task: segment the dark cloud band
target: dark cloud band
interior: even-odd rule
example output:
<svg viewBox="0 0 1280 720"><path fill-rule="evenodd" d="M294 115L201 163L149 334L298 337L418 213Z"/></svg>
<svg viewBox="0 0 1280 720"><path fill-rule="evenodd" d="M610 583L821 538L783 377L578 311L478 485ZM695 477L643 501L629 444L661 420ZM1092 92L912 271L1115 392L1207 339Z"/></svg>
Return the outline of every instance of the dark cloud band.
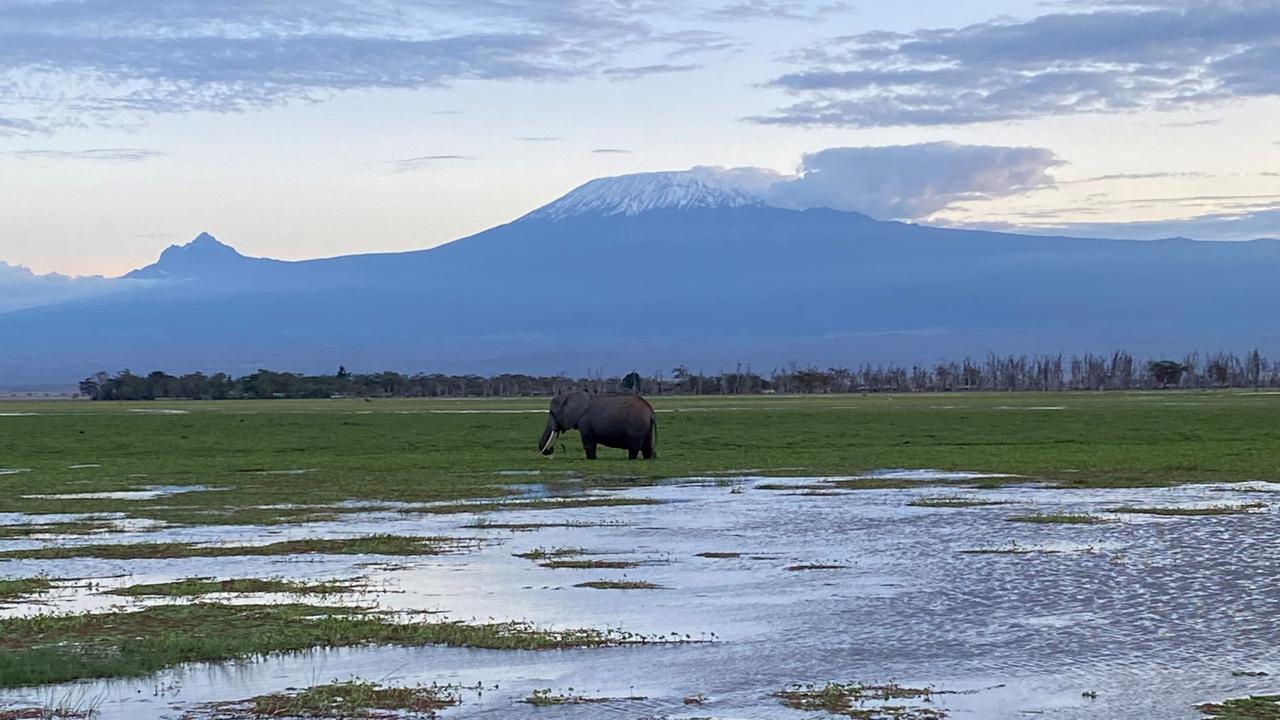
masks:
<svg viewBox="0 0 1280 720"><path fill-rule="evenodd" d="M1278 3L1260 0L1234 0L1227 2L1163 2L1095 4L1084 11L1056 13L1021 22L995 21L957 28L899 33L876 32L833 40L800 53L794 58L807 68L774 78L769 84L797 95L798 101L771 114L750 118L756 122L789 125L869 126L966 124L1068 114L1183 109L1233 98L1280 95L1280 7Z"/></svg>

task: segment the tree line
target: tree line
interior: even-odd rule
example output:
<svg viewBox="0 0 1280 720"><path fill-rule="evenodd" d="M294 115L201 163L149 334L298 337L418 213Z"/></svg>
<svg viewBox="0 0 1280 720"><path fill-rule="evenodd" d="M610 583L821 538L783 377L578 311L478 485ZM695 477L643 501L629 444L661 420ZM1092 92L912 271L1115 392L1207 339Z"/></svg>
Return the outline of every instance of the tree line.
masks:
<svg viewBox="0 0 1280 720"><path fill-rule="evenodd" d="M1184 388L1189 389L1280 387L1280 364L1269 360L1255 350L1241 357L1231 353L1189 354L1179 359L1140 359L1123 350L1104 355L988 355L982 359L924 365L864 364L854 368L789 366L758 374L748 365L710 375L681 366L644 375L634 371L619 377L592 370L586 376L509 374L491 376L385 372L355 374L342 367L329 376L262 370L236 378L226 373L172 375L158 370L142 376L126 370L111 375L102 371L80 382L80 395L96 400L330 398L339 397L389 398L394 397L546 397L577 388L598 392L636 392L651 395L823 394L830 393L1019 391L1086 391Z"/></svg>

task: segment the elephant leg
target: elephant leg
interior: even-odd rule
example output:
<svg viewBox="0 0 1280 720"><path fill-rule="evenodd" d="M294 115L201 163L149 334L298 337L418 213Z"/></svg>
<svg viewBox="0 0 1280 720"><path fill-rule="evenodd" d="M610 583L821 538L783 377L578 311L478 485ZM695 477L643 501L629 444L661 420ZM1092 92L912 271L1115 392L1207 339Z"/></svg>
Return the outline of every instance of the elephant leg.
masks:
<svg viewBox="0 0 1280 720"><path fill-rule="evenodd" d="M651 430L645 437L640 450L645 460L650 460L656 458L656 452L654 446L654 440L653 433Z"/></svg>
<svg viewBox="0 0 1280 720"><path fill-rule="evenodd" d="M587 460L593 460L597 459L597 444L596 439L593 433L580 429L581 438Z"/></svg>
<svg viewBox="0 0 1280 720"><path fill-rule="evenodd" d="M628 449L628 460L636 460L640 454L640 450L636 449Z"/></svg>

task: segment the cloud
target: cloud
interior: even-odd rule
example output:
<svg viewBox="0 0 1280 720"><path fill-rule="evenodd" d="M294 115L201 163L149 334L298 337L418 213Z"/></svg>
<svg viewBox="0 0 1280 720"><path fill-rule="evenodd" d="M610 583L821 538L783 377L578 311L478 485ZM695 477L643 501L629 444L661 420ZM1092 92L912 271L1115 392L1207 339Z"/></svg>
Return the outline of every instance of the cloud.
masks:
<svg viewBox="0 0 1280 720"><path fill-rule="evenodd" d="M679 5L672 0L641 0L600 3L589 0L514 2L507 0L405 0L396 4L355 0L202 0L198 2L163 2L159 0L8 0L0 22L0 132L28 134L76 125L116 122L150 113L237 112L326 97L347 90L439 88L461 80L554 80L608 73L609 78L630 78L661 70L661 66L632 66L624 61L640 53L695 55L725 44L725 36L705 31L656 29L652 17L667 17Z"/></svg>
<svg viewBox="0 0 1280 720"><path fill-rule="evenodd" d="M898 33L876 32L835 39L797 53L792 59L806 68L774 78L768 86L785 90L798 97L795 103L751 120L769 124L871 127L876 126L967 124L1070 114L1192 109L1235 98L1280 96L1280 13L1280 4L1266 0L1194 1L1184 2L1110 3L1077 12L1058 12L1023 21L1003 19L961 27Z"/></svg>
<svg viewBox="0 0 1280 720"><path fill-rule="evenodd" d="M1021 223L1017 222L968 224L963 227L1035 234L1043 234L1098 238L1148 240L1183 237L1205 240L1238 241L1268 238L1280 238L1280 207L1274 206L1249 212L1214 213L1177 219L1153 221L1062 223Z"/></svg>
<svg viewBox="0 0 1280 720"><path fill-rule="evenodd" d="M32 308L73 300L101 296L150 284L144 281L109 279L98 276L74 277L53 273L39 276L24 266L13 266L0 260L0 313Z"/></svg>
<svg viewBox="0 0 1280 720"><path fill-rule="evenodd" d="M7 117L0 117L0 137L11 136L25 136L39 133L44 130L43 126L39 123L29 120ZM0 86L0 93L4 90L3 86Z"/></svg>
<svg viewBox="0 0 1280 720"><path fill-rule="evenodd" d="M103 162L118 162L135 163L165 156L164 152L135 148L96 148L76 151L50 150L29 150L13 151L8 154L21 159L75 160Z"/></svg>
<svg viewBox="0 0 1280 720"><path fill-rule="evenodd" d="M1163 172L1117 173L1088 177L1069 181L1058 181L1058 184L1080 184L1132 180L1179 178L1198 178L1209 177L1210 173L1199 171L1189 171L1185 172Z"/></svg>
<svg viewBox="0 0 1280 720"><path fill-rule="evenodd" d="M691 64L652 64L643 66L625 67L615 67L604 69L603 74L607 77L617 80L630 80L657 74L664 74L682 72L687 72L699 69L701 65Z"/></svg>
<svg viewBox="0 0 1280 720"><path fill-rule="evenodd" d="M926 218L958 202L1017 195L1054 186L1054 181L1047 171L1062 164L1055 154L1043 148L964 145L941 142L915 145L831 148L805 155L795 176L777 178L763 191L753 189L771 204L800 209L819 207L860 212L882 220ZM767 177L767 170L764 176L757 174L757 182ZM732 180L732 170L725 177Z"/></svg>
<svg viewBox="0 0 1280 720"><path fill-rule="evenodd" d="M523 142L535 143L558 142L562 142L564 138L556 136L528 136L516 138L518 141Z"/></svg>
<svg viewBox="0 0 1280 720"><path fill-rule="evenodd" d="M469 160L474 159L470 156L451 154L436 154L389 161L385 164L392 166L394 172L400 173L411 172L442 162Z"/></svg>
<svg viewBox="0 0 1280 720"><path fill-rule="evenodd" d="M852 7L847 2L835 2L815 4L798 0L741 0L712 9L705 14L709 18L719 20L754 20L758 19L777 20L792 20L810 22L819 22L833 14L852 11Z"/></svg>
<svg viewBox="0 0 1280 720"><path fill-rule="evenodd" d="M596 154L630 154L634 151L628 149L616 148L598 148L591 150L591 153Z"/></svg>

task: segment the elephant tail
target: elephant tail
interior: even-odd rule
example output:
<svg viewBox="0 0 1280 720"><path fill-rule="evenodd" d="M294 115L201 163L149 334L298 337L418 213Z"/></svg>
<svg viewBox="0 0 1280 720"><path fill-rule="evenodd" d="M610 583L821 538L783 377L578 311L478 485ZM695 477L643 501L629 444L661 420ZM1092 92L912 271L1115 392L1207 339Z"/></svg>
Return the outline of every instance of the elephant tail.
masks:
<svg viewBox="0 0 1280 720"><path fill-rule="evenodd" d="M656 414L651 417L651 437L650 446L652 451L652 455L655 459L657 456L656 448L657 446L657 429Z"/></svg>

